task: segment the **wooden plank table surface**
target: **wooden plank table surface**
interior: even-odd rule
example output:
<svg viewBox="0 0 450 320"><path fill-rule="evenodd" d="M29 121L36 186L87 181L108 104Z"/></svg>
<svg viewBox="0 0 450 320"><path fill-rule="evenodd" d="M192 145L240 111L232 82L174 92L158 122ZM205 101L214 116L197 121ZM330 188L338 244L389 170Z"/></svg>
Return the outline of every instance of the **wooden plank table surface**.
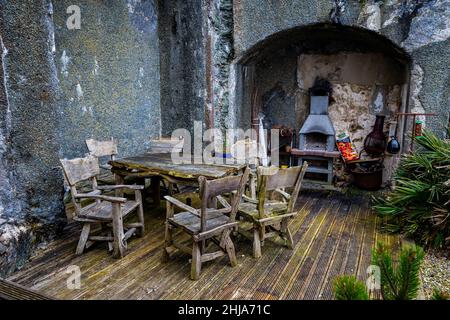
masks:
<svg viewBox="0 0 450 320"><path fill-rule="evenodd" d="M170 153L144 153L139 155L110 161L109 163L112 167L112 171L121 175L150 176L155 175L159 175L176 178L175 179L197 180L199 176L204 176L209 179L216 179L236 174L245 167L245 164L214 164L196 163L178 164L173 161ZM191 160L194 157L190 156Z"/></svg>
<svg viewBox="0 0 450 320"><path fill-rule="evenodd" d="M153 186L153 192L155 204L159 206L159 183L160 179L164 179L171 183L194 185L198 185L198 177L203 176L209 179L216 179L237 174L247 165L243 164L218 164L194 163L194 160L190 163L175 163L172 159L171 153L145 153L135 156L109 161L109 164L112 166L111 171L116 175L116 184L123 184L125 177L150 178ZM193 160L193 156L188 156Z"/></svg>

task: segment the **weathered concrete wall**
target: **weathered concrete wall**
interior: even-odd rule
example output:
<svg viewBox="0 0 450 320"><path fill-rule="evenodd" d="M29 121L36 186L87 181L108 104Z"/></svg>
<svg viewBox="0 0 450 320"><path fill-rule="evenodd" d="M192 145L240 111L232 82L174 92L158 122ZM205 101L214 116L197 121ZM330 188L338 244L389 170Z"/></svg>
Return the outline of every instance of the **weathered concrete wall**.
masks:
<svg viewBox="0 0 450 320"><path fill-rule="evenodd" d="M206 122L205 113L207 100L206 67L206 31L207 21L205 1L201 0L189 0L185 1L169 0L158 0L159 14L159 28L161 75L161 110L162 134L170 136L173 130L180 128L192 130L195 121Z"/></svg>
<svg viewBox="0 0 450 320"><path fill-rule="evenodd" d="M319 1L313 0L290 0L268 1L242 0L234 0L234 39L236 56L240 56L257 43L276 33L287 29L319 22L325 22L329 21L330 12L334 7L334 0Z"/></svg>
<svg viewBox="0 0 450 320"><path fill-rule="evenodd" d="M450 105L448 100L449 92L449 74L448 59L450 52L449 40L450 34L450 0L414 0L410 1L390 0L383 1L375 0L360 1L354 0L311 0L273 1L235 0L234 5L234 43L237 62L248 54L259 55L255 50L262 43L276 39L277 35L287 30L322 22L331 23L337 23L347 26L361 27L378 33L405 50L411 57L413 69L424 71L422 77L412 77L411 86L417 89L411 92L411 99L421 106L415 110L423 110L437 113L439 117L427 118L425 123L439 134L444 135L444 127L448 122Z"/></svg>
<svg viewBox="0 0 450 320"><path fill-rule="evenodd" d="M140 1L122 0L98 1L84 0L75 2L81 10L81 30L69 30L66 26L66 21L69 16L65 11L74 2L70 0L54 0L56 55L56 61L63 98L61 105L61 128L59 132L61 143L61 156L70 157L81 156L87 151L83 141L88 138L106 139L113 137L119 140L119 155L128 155L142 151L149 147L149 139L159 136L161 128L159 73L159 51L157 29L157 7L153 0Z"/></svg>
<svg viewBox="0 0 450 320"><path fill-rule="evenodd" d="M157 7L153 0L70 1L30 0L0 0L0 202L0 277L23 264L35 247L56 233L66 222L63 205L63 179L58 158L82 156L87 152L84 142L85 138L118 138L120 154L125 155L143 151L149 145L149 138L160 135L159 54L157 27ZM68 6L77 4L81 10L81 30L69 30L66 25Z"/></svg>
<svg viewBox="0 0 450 320"><path fill-rule="evenodd" d="M105 1L81 0L74 3L68 0L0 0L0 270L8 272L24 261L34 245L41 241L41 235L53 234L64 221L62 211L62 177L58 161L60 157L82 156L86 151L83 140L89 137L106 138L113 136L119 139L121 155L126 155L146 149L149 138L162 133L167 135L177 128L192 129L195 120L225 128L235 126L240 120L248 117L242 104L236 104L248 79L254 79L267 86L265 101L271 101L276 108L299 103L296 86L285 86L297 80L296 67L288 68L303 51L293 51L296 55L286 56L287 64L271 59L264 61L267 53L261 45L275 42L284 31L325 23L335 26L353 26L361 39L377 34L387 41L373 42L395 57L399 47L411 57L411 87L409 101L411 110L435 112L439 116L427 119L426 124L443 135L449 116L450 0L276 0L117 0ZM67 7L74 4L81 7L81 30L67 30ZM319 46L328 53L340 43L338 36L333 44ZM273 46L290 51L289 38ZM255 64L267 65L266 72L257 72ZM281 78L279 88L270 82L270 77ZM351 85L341 82L343 93ZM251 59L254 65L245 65Z"/></svg>
<svg viewBox="0 0 450 320"><path fill-rule="evenodd" d="M2 68L3 78L1 106L2 134L5 139L1 166L3 172L7 171L8 179L1 182L3 193L1 206L5 209L0 218L8 220L0 225L0 275L9 272L17 266L22 264L28 256L32 247L38 243L41 236L49 230L54 234L64 221L62 198L63 184L62 176L58 168L59 149L58 130L60 126L59 105L60 94L54 57L53 23L52 8L50 1L0 1L0 34L2 41Z"/></svg>

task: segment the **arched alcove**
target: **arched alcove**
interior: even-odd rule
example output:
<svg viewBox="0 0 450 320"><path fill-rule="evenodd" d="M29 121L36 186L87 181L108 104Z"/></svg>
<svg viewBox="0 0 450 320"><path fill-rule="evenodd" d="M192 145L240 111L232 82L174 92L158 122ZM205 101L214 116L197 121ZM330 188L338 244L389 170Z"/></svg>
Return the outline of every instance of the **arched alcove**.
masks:
<svg viewBox="0 0 450 320"><path fill-rule="evenodd" d="M328 111L337 134L341 132L349 133L358 149L362 149L364 138L372 129L377 114L386 115L385 131L397 132L399 139L403 141L404 123L402 118L398 123L396 113L407 111L407 103L410 59L407 53L386 38L374 32L362 28L332 24L314 24L283 31L268 37L236 59L235 69L236 75L235 99L234 103L237 117L236 125L241 128L247 128L258 125L257 117L261 112L265 114L267 126L286 126L298 133L309 113L309 90L317 78L325 79L331 83L333 91Z"/></svg>

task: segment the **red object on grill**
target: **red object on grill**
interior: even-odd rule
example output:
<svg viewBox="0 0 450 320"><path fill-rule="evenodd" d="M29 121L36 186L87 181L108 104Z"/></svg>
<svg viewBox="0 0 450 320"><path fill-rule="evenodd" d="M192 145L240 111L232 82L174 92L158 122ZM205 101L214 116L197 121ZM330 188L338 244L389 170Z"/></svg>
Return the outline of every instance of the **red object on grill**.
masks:
<svg viewBox="0 0 450 320"><path fill-rule="evenodd" d="M345 161L350 161L359 160L359 156L357 151L355 147L354 147L350 138L348 134L344 133L343 133L339 135L338 136L336 142L339 151L341 155Z"/></svg>

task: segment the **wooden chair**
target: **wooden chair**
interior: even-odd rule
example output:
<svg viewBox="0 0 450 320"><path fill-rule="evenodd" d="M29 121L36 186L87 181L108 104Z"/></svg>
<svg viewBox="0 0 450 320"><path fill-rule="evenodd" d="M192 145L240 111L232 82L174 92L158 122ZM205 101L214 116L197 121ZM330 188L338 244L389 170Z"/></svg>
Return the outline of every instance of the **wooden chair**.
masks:
<svg viewBox="0 0 450 320"><path fill-rule="evenodd" d="M185 140L181 136L180 138L166 137L161 137L159 138L150 140L150 149L146 152L154 154L158 153L179 153L183 152ZM196 191L197 188L190 186L177 183L163 179L159 176L151 176L151 183L154 187L157 184L162 184L167 191L168 195L183 194L192 193ZM156 187L153 190L153 192L157 192Z"/></svg>
<svg viewBox="0 0 450 320"><path fill-rule="evenodd" d="M191 272L190 278L194 280L199 278L202 263L220 257L227 254L233 267L237 264L234 245L230 237L231 231L238 225L235 219L237 211L249 174L249 170L247 167L242 176L227 177L210 181L207 181L205 177L199 177L201 208L197 209L193 208L170 196L166 196L167 206L165 241L163 252L163 261L167 260L171 251L176 249L192 255ZM173 229L179 228L192 237L192 249L186 246L176 242L173 239ZM218 251L206 253L206 240L211 239L219 248ZM224 207L220 209L211 208L212 204L217 200ZM231 204L222 196L230 192ZM174 207L182 208L183 212L174 214ZM213 238L219 235L219 239Z"/></svg>
<svg viewBox="0 0 450 320"><path fill-rule="evenodd" d="M93 139L89 139L85 140L88 149L90 154L98 158L107 157L111 158L108 160L115 160L115 158L118 153L118 145L117 140L111 139L112 140L100 141ZM111 166L108 164L100 164L100 167L107 170L111 170Z"/></svg>
<svg viewBox="0 0 450 320"><path fill-rule="evenodd" d="M246 139L237 141L231 146L230 151L233 158L237 163L245 163L250 167L251 171L250 171L248 187L250 197L257 199L256 198L256 169L260 164L259 156L258 151L258 145L257 141L247 138Z"/></svg>
<svg viewBox="0 0 450 320"><path fill-rule="evenodd" d="M97 176L100 172L100 168L98 162L98 158L92 155L86 157L69 160L64 159L60 160L62 165L65 178L71 190L71 198L74 208L74 214L72 218L83 223L83 227L76 251L78 255L83 253L84 249L89 247L96 241L107 241L109 249L113 251L113 256L119 258L123 256L127 245L126 241L139 229L139 236L144 234L144 221L141 191L144 186L136 185L115 185L97 186ZM118 190L124 189L134 190L135 200L128 200L122 197L103 195L101 191ZM78 193L77 188L77 184L90 179L92 186L92 191L87 193ZM123 221L132 211L137 211L139 223L132 223L124 225ZM100 224L101 228L100 233L106 231L106 235L97 235L91 232L91 226L94 224ZM94 200L94 202L86 205L81 204L82 199ZM112 224L112 235L110 230L106 230L107 226Z"/></svg>
<svg viewBox="0 0 450 320"><path fill-rule="evenodd" d="M258 167L257 172L258 181L257 190L257 199L249 198L244 195L243 200L238 209L238 216L253 223L253 254L255 258L261 257L261 247L264 243L265 239L276 236L280 236L286 241L287 247L293 248L293 239L288 227L288 220L297 214L294 208L308 164L306 162L300 167L293 167L285 169L279 169L276 167ZM278 193L283 199L282 201L266 199L266 193L271 191ZM281 189L292 188L292 193L290 194Z"/></svg>

